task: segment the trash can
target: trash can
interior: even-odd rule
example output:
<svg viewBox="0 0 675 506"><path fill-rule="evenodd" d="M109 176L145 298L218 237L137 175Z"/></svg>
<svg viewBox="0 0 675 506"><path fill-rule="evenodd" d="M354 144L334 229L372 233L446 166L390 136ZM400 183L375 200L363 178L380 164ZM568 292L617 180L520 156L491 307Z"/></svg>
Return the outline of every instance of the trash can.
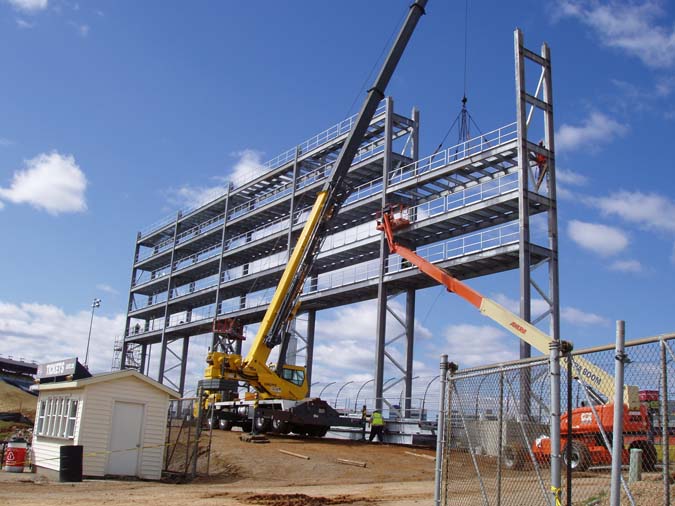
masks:
<svg viewBox="0 0 675 506"><path fill-rule="evenodd" d="M81 445L60 446L60 461L59 482L82 482L83 458L83 446Z"/></svg>
<svg viewBox="0 0 675 506"><path fill-rule="evenodd" d="M4 454L3 471L20 473L24 471L27 449L28 445L25 439L17 437L14 437L7 443Z"/></svg>

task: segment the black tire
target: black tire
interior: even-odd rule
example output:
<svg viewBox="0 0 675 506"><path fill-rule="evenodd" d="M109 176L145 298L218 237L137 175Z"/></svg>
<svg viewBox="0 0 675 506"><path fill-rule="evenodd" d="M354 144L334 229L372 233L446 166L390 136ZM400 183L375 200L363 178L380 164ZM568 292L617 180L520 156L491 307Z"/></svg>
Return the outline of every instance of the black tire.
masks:
<svg viewBox="0 0 675 506"><path fill-rule="evenodd" d="M324 437L328 431L329 427L323 426L312 426L308 427L308 432L307 432L309 436L319 438Z"/></svg>
<svg viewBox="0 0 675 506"><path fill-rule="evenodd" d="M270 427L270 420L262 417L257 417L255 420L255 427L256 431L260 434L263 434L269 431Z"/></svg>
<svg viewBox="0 0 675 506"><path fill-rule="evenodd" d="M302 436L308 435L308 429L306 426L302 425L292 425L291 428L291 432L294 434Z"/></svg>
<svg viewBox="0 0 675 506"><path fill-rule="evenodd" d="M276 433L284 435L288 434L291 430L290 424L286 421L273 418L271 426L272 426L272 431Z"/></svg>
<svg viewBox="0 0 675 506"><path fill-rule="evenodd" d="M586 445L578 441L571 441L571 465L572 471L579 471L579 472L587 470L591 464L591 455ZM564 448L562 453L564 466L567 466L567 447Z"/></svg>
<svg viewBox="0 0 675 506"><path fill-rule="evenodd" d="M242 421L241 427L243 432L250 433L252 430L253 425L251 420L247 420L243 422Z"/></svg>
<svg viewBox="0 0 675 506"><path fill-rule="evenodd" d="M658 456L654 444L648 441L637 441L631 444L630 449L641 449L643 453L642 454L642 469L646 472L655 472L657 469Z"/></svg>
<svg viewBox="0 0 675 506"><path fill-rule="evenodd" d="M521 451L513 447L509 446L504 448L503 456L502 460L504 468L512 470L519 470L523 468L525 461Z"/></svg>
<svg viewBox="0 0 675 506"><path fill-rule="evenodd" d="M218 422L218 428L225 431L228 431L232 429L232 423L230 420L220 419Z"/></svg>

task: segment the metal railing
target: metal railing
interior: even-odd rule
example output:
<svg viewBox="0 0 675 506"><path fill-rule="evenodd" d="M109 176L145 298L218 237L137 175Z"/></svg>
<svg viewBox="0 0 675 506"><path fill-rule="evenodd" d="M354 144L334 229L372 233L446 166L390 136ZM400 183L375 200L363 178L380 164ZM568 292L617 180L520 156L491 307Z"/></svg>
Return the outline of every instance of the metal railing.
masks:
<svg viewBox="0 0 675 506"><path fill-rule="evenodd" d="M450 164L480 153L487 149L496 147L507 142L511 142L517 138L517 124L514 122L502 127L443 150L392 171L389 176L390 185L408 180L444 167Z"/></svg>
<svg viewBox="0 0 675 506"><path fill-rule="evenodd" d="M240 177L229 181L229 187L233 189L241 186L251 180L294 160L297 150L302 155L330 142L335 139L348 133L351 129L358 115L357 113L344 120L309 138L297 146L287 150L264 163L258 169ZM144 228L140 233L141 237L145 237L176 220L175 215L170 215ZM205 198L203 203L184 209L181 214L185 216L202 207L207 203L221 197L228 191L224 188L217 188L212 191L212 195ZM378 106L374 115L374 119L386 111L386 103L383 99Z"/></svg>

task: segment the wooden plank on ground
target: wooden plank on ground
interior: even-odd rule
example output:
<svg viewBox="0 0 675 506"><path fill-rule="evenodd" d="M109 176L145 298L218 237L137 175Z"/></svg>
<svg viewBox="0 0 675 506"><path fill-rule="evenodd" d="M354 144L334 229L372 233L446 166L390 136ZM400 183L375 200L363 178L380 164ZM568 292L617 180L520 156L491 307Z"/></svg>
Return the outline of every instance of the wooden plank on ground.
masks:
<svg viewBox="0 0 675 506"><path fill-rule="evenodd" d="M415 453L416 452L405 451L405 455L406 454L413 456L419 457L431 460L436 460L435 456L428 455Z"/></svg>
<svg viewBox="0 0 675 506"><path fill-rule="evenodd" d="M338 458L336 461L341 464L356 466L365 468L367 464L366 462L355 461L346 459L342 459Z"/></svg>
<svg viewBox="0 0 675 506"><path fill-rule="evenodd" d="M292 456L303 459L310 460L310 457L308 456L292 452L281 449L278 449L279 452Z"/></svg>

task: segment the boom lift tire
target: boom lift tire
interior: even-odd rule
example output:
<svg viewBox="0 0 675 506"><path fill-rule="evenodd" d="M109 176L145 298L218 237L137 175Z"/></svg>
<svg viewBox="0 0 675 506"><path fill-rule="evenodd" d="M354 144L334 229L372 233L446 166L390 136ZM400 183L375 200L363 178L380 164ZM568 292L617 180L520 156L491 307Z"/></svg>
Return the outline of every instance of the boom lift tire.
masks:
<svg viewBox="0 0 675 506"><path fill-rule="evenodd" d="M225 431L228 431L232 429L232 422L229 420L222 419L218 420L218 428Z"/></svg>
<svg viewBox="0 0 675 506"><path fill-rule="evenodd" d="M592 461L590 452L587 447L583 443L576 441L571 441L571 467L573 471L584 471L588 469ZM566 467L567 463L567 446L562 451L563 461Z"/></svg>

